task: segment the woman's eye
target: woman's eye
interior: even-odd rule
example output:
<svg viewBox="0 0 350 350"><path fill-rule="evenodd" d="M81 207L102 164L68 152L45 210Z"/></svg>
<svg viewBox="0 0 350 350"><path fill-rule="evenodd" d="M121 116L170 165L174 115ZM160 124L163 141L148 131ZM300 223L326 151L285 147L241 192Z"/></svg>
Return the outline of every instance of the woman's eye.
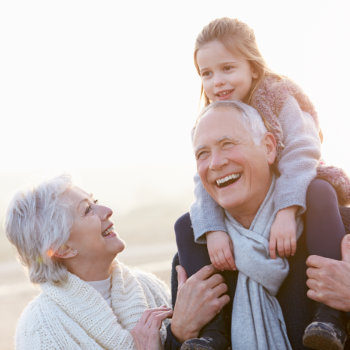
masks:
<svg viewBox="0 0 350 350"><path fill-rule="evenodd" d="M92 205L90 204L86 207L85 211L85 215L89 214L92 210ZM96 200L93 200L93 204L97 204L98 202L97 198Z"/></svg>
<svg viewBox="0 0 350 350"><path fill-rule="evenodd" d="M91 205L88 205L85 211L85 215L90 214L88 213L92 210Z"/></svg>

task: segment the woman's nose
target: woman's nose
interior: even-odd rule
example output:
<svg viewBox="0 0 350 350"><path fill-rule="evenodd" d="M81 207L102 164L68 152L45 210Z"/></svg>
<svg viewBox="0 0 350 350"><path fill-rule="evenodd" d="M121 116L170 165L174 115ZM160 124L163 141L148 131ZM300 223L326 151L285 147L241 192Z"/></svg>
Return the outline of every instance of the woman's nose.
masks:
<svg viewBox="0 0 350 350"><path fill-rule="evenodd" d="M111 209L108 207L100 205L98 205L98 213L102 221L103 220L107 220L111 217L113 213L112 209Z"/></svg>

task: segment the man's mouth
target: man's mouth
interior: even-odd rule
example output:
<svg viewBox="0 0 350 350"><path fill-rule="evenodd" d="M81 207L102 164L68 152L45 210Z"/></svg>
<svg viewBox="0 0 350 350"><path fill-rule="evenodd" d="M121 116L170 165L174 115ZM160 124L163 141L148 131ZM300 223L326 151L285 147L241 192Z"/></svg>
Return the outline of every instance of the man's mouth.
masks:
<svg viewBox="0 0 350 350"><path fill-rule="evenodd" d="M225 176L225 177L218 179L216 181L217 186L221 188L224 187L225 187L235 182L241 177L241 173L233 173L233 174Z"/></svg>
<svg viewBox="0 0 350 350"><path fill-rule="evenodd" d="M110 226L110 227L106 229L106 230L102 232L102 236L105 237L109 236L113 231L113 226Z"/></svg>

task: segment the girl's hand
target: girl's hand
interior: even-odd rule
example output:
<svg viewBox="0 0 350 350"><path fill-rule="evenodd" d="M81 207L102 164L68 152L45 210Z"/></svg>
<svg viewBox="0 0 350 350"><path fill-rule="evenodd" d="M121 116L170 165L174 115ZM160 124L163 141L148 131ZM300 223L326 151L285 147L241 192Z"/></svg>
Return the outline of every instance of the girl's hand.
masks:
<svg viewBox="0 0 350 350"><path fill-rule="evenodd" d="M296 251L296 224L295 215L298 208L297 206L292 206L287 208L279 210L274 221L271 227L270 235L269 248L271 258L276 259L276 247L277 245L277 250L280 257L286 257L293 256Z"/></svg>
<svg viewBox="0 0 350 350"><path fill-rule="evenodd" d="M173 310L164 306L157 308L149 309L145 311L140 319L133 329L129 332L132 334L137 350L162 350L162 345L159 332L163 320L172 316Z"/></svg>
<svg viewBox="0 0 350 350"><path fill-rule="evenodd" d="M217 269L222 271L225 270L236 270L236 267L234 259L233 245L232 241L227 233L223 231L211 231L206 234L207 244L209 254L211 262Z"/></svg>

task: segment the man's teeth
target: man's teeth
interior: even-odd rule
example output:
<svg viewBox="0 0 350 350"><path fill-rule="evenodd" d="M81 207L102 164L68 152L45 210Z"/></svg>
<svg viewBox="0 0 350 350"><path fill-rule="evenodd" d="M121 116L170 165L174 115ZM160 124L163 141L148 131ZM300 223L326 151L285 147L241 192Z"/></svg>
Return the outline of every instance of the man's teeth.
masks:
<svg viewBox="0 0 350 350"><path fill-rule="evenodd" d="M239 178L240 178L241 174L237 173L236 174L232 174L220 179L216 180L216 182L219 187L223 187L228 185L234 182Z"/></svg>
<svg viewBox="0 0 350 350"><path fill-rule="evenodd" d="M105 237L109 235L113 230L113 226L107 229L103 232L102 231L102 236Z"/></svg>

